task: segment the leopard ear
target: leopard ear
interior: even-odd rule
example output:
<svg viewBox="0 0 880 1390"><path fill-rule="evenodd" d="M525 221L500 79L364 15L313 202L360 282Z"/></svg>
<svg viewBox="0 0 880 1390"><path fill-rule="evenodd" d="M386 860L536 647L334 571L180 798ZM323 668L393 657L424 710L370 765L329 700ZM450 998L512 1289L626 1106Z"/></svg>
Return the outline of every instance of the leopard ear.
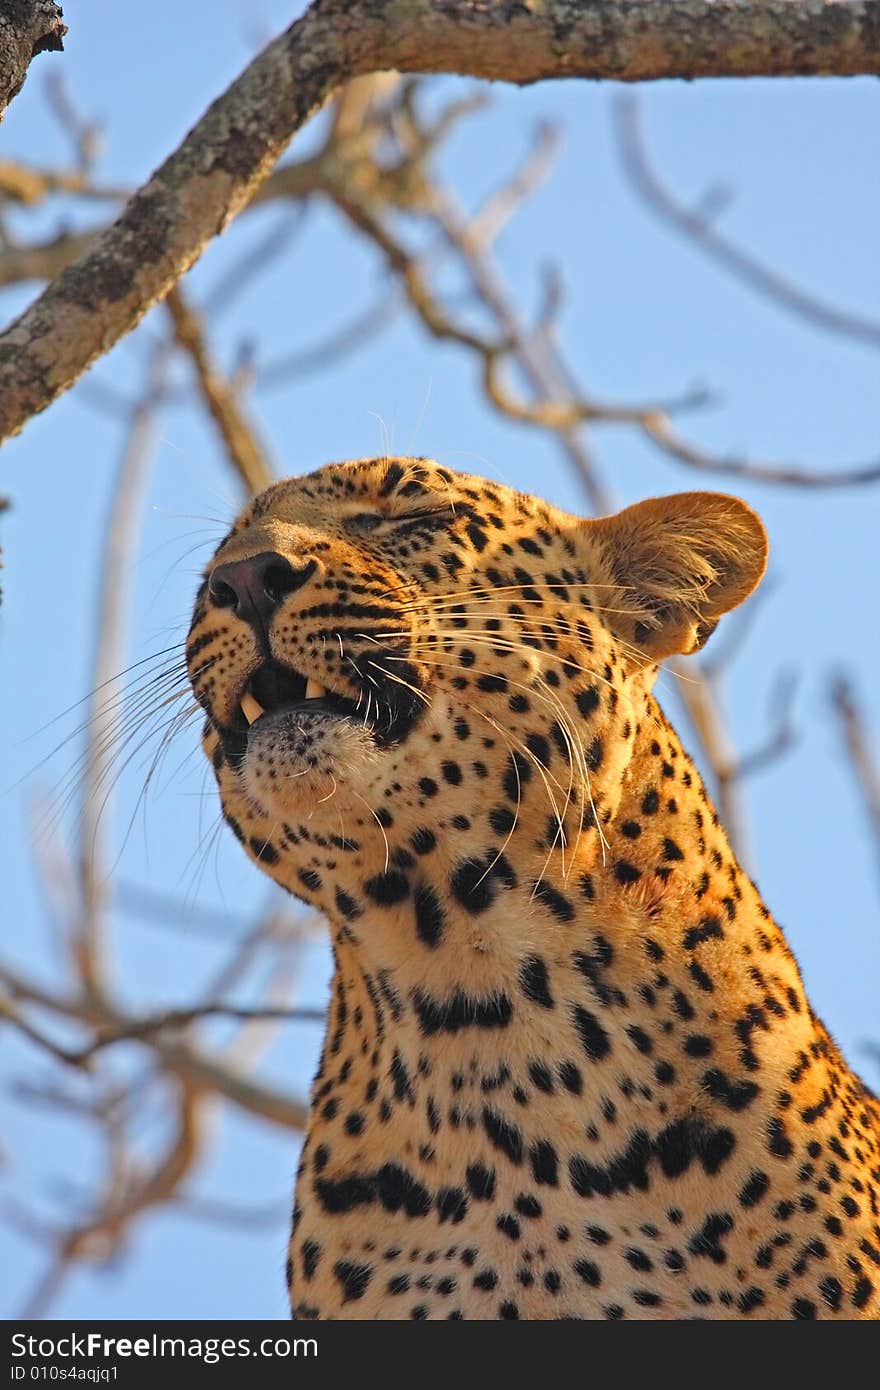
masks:
<svg viewBox="0 0 880 1390"><path fill-rule="evenodd" d="M737 497L707 492L692 492L641 501L612 516L588 524L591 534L599 543L611 584L603 605L603 617L609 627L656 661L673 654L686 654L702 648L723 614L738 605L753 591L765 571L768 548L767 534L758 515Z"/></svg>

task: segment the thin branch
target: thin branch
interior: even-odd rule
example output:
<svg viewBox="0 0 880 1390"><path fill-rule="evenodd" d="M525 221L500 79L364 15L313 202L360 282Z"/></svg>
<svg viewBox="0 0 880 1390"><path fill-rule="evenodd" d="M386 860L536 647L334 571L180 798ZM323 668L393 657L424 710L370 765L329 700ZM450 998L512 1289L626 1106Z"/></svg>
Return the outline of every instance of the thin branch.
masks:
<svg viewBox="0 0 880 1390"><path fill-rule="evenodd" d="M385 292L378 301L356 316L353 320L311 347L292 352L265 364L254 368L255 386L257 390L274 388L300 376L334 365L347 355L366 346L400 315L405 301L398 294Z"/></svg>
<svg viewBox="0 0 880 1390"><path fill-rule="evenodd" d="M651 209L737 278L790 313L820 328L880 349L880 321L840 308L813 295L736 244L719 230L713 218L704 210L688 207L678 200L663 182L649 161L640 107L634 96L620 96L615 105L617 142L623 166L637 192Z"/></svg>
<svg viewBox="0 0 880 1390"><path fill-rule="evenodd" d="M108 799L113 790L104 790L107 750L112 744L116 719L114 696L121 692L117 674L125 665L130 604L131 558L135 550L148 479L148 467L158 435L157 408L164 392L167 350L164 344L153 356L146 391L133 416L129 435L121 458L107 523L96 628L97 635L91 675L92 696L88 714L88 739L82 778L79 840L80 918L73 945L85 990L93 994L102 992L107 962L103 962L102 921L106 892L107 859L101 841L101 828L108 824Z"/></svg>
<svg viewBox="0 0 880 1390"><path fill-rule="evenodd" d="M685 440L674 428L667 416L660 412L646 414L640 422L641 429L648 438L667 454L692 468L715 475L729 475L766 483L812 489L860 486L880 481L880 461L830 470L810 470L794 465L760 462L732 454L713 454Z"/></svg>
<svg viewBox="0 0 880 1390"><path fill-rule="evenodd" d="M196 1165L205 1143L203 1097L195 1090L181 1084L177 1109L177 1127L164 1151L147 1171L133 1179L125 1166L117 1165L109 1176L105 1196L91 1219L58 1232L53 1239L55 1251L48 1270L30 1296L21 1316L31 1318L41 1318L74 1264L81 1259L104 1263L116 1254L134 1219L152 1207L169 1202Z"/></svg>
<svg viewBox="0 0 880 1390"><path fill-rule="evenodd" d="M81 1049L70 1049L62 1047L37 1030L0 1000L0 1013L30 1040L64 1064L75 1068L88 1069L96 1054L120 1043L149 1041L161 1034L173 1033L206 1019L217 1018L247 1022L271 1021L325 1023L327 1010L316 1008L250 1007L219 1003L203 1004L190 1008L169 1009L144 1018L131 1020L111 1031L102 1033Z"/></svg>
<svg viewBox="0 0 880 1390"><path fill-rule="evenodd" d="M253 495L265 489L273 480L273 473L268 463L265 450L258 438L255 427L247 418L241 402L231 384L218 370L211 359L200 320L187 303L178 284L167 294L166 305L172 322L177 343L188 355L192 363L201 399L214 423L228 459L247 493Z"/></svg>
<svg viewBox="0 0 880 1390"><path fill-rule="evenodd" d="M0 287L36 280L41 281L52 280L94 245L98 234L93 231L80 232L61 232L45 241L23 246L6 244L0 252Z"/></svg>
<svg viewBox="0 0 880 1390"><path fill-rule="evenodd" d="M832 705L839 721L851 769L863 803L869 828L877 851L880 856L880 764L850 682L844 675L839 675L833 680L830 693Z"/></svg>
<svg viewBox="0 0 880 1390"><path fill-rule="evenodd" d="M302 1102L235 1070L227 1063L197 1049L182 1039L168 1038L160 1031L146 1033L143 1041L152 1048L164 1069L190 1083L223 1096L245 1111L286 1128L301 1130L307 1122L308 1107ZM100 1032L124 1029L131 1021L113 1010L104 1000L99 1003L81 998L60 996L24 977L7 965L0 964L0 979L13 999L24 999L59 1016L95 1027ZM48 1041L50 1052L55 1044L43 1037L40 1042ZM57 1059L69 1064L66 1055ZM62 1047L62 1054L71 1051Z"/></svg>
<svg viewBox="0 0 880 1390"><path fill-rule="evenodd" d="M0 196L25 206L34 206L40 204L51 195L57 193L82 196L88 200L122 202L129 196L129 190L118 187L96 185L91 182L88 172L81 169L71 170L54 170L38 168L9 158L2 158L0 162Z"/></svg>

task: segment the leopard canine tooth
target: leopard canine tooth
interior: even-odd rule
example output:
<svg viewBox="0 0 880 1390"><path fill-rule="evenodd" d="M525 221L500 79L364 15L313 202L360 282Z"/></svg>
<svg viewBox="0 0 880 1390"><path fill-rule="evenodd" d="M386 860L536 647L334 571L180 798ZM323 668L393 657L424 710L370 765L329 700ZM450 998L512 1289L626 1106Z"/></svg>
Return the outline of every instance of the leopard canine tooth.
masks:
<svg viewBox="0 0 880 1390"><path fill-rule="evenodd" d="M249 725L253 724L257 719L265 713L264 709L251 693L247 692L240 699L241 708Z"/></svg>
<svg viewBox="0 0 880 1390"><path fill-rule="evenodd" d="M322 698L327 692L325 688L310 677L307 681L305 695L306 700Z"/></svg>

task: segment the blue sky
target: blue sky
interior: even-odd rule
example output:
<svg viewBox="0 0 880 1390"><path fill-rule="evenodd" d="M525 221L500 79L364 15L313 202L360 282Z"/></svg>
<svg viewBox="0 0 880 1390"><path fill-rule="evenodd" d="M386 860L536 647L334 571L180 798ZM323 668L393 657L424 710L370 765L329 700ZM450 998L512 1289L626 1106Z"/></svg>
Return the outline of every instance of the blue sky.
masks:
<svg viewBox="0 0 880 1390"><path fill-rule="evenodd" d="M523 90L494 86L490 106L447 145L440 168L470 206L515 168L540 118L559 122L565 145L551 181L510 225L499 244L499 260L521 306L537 306L543 264L563 265L567 293L560 326L566 352L594 394L624 401L671 396L698 381L718 389L720 404L681 422L703 446L820 467L877 459L878 354L804 325L740 287L651 217L622 176L612 137L613 87L575 82ZM829 679L838 668L851 673L868 706L880 675L876 646L876 543L880 489L804 492L704 477L659 455L626 429L605 426L592 440L607 484L621 504L660 492L719 485L746 497L768 522L775 593L760 611L728 685L735 741L747 751L766 737L768 705L780 672L797 671L797 748L748 784L756 879L801 962L813 1003L870 1082L878 1079L863 1043L876 1035L880 960L877 864L827 703ZM40 978L57 981L57 965L29 845L28 802L60 785L77 747L36 766L76 719L44 727L88 691L101 538L122 440L119 422L98 410L87 385L65 397L4 449L6 601L1 614L4 768L0 815L5 901L3 950ZM692 199L720 180L735 191L723 227L790 276L843 306L880 317L878 86L869 80L664 83L640 91L653 154L673 188ZM42 78L58 65L84 112L106 123L103 181L140 184L265 38L292 18L282 0L201 0L139 8L98 1L71 11L66 55L40 57L0 131L0 153L55 167L69 151L47 109ZM426 453L469 471L486 472L576 510L582 502L565 463L545 438L502 421L482 405L472 364L404 320L329 371L256 392L252 404L280 473L304 472L328 460L389 450ZM211 1159L192 1184L196 1195L259 1209L260 1221L223 1227L171 1208L137 1226L124 1258L109 1272L78 1271L52 1306L58 1317L283 1316L283 1251L296 1148L292 1135L225 1112ZM139 660L183 634L200 564L236 508L235 487L203 419L187 408L164 414L139 552L130 558L135 598L129 661ZM225 364L250 340L261 363L319 341L376 298L384 282L378 258L326 209L314 208L291 250L211 322L212 343ZM120 876L243 923L266 901L267 887L225 830L200 871L199 840L215 815L191 734L181 736L164 777L121 849ZM58 1216L71 1186L89 1186L100 1155L80 1124L15 1102L13 1083L48 1075L42 1057L7 1034L2 1059L6 1143L0 1214L23 1200L45 1217ZM135 1009L188 1002L229 950L186 925L171 933L119 911L114 942L122 991ZM276 206L242 218L207 253L188 283L197 300L285 213ZM320 1030L306 1024L286 1029L263 1063L264 1075L304 1091L316 1058ZM0 1226L0 1242L11 1249L0 1314L13 1315L45 1265L45 1251L24 1236ZM138 390L155 321L97 365L92 379L129 395ZM318 935L304 949L299 1003L322 1003L329 959ZM15 225L48 233L94 213L70 206ZM120 843L140 787L136 769L122 783L113 827ZM3 292L4 321L32 297L31 286ZM431 100L446 99L466 84L435 81Z"/></svg>

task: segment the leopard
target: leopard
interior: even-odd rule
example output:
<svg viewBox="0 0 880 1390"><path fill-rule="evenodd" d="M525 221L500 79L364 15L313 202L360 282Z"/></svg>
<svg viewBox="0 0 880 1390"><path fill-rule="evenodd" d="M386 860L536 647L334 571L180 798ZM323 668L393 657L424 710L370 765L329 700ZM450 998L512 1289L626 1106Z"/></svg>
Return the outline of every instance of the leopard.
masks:
<svg viewBox="0 0 880 1390"><path fill-rule="evenodd" d="M225 821L262 873L327 919L334 960L325 1030L299 1161L286 1268L294 1319L605 1320L876 1319L880 1316L880 1108L814 1012L786 937L735 855L702 777L652 692L662 662L700 651L722 618L750 595L764 575L769 543L760 517L739 498L701 490L639 501L608 517L580 517L513 488L420 458L383 456L334 463L274 484L247 505L213 556L197 594L185 655Z"/></svg>

